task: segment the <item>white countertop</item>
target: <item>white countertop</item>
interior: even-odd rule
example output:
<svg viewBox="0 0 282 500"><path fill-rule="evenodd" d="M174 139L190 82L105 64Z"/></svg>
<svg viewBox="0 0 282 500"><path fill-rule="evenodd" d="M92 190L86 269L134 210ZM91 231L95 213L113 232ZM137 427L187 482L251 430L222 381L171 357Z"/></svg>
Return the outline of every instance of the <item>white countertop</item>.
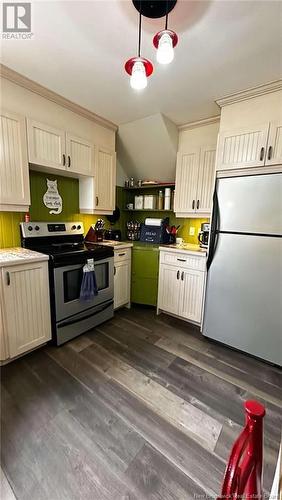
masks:
<svg viewBox="0 0 282 500"><path fill-rule="evenodd" d="M17 247L12 248L8 248L0 249L0 267L2 267L19 264L29 263L33 262L46 261L50 258L47 255L37 252L25 248Z"/></svg>
<svg viewBox="0 0 282 500"><path fill-rule="evenodd" d="M103 241L95 243L94 244L113 247L115 249L120 250L128 248L130 248L134 245L130 242L125 242L113 240L103 240Z"/></svg>
<svg viewBox="0 0 282 500"><path fill-rule="evenodd" d="M183 243L183 244L178 245L176 244L160 245L160 250L165 251L171 251L181 253L185 253L194 254L196 253L201 256L206 257L207 253L207 249L203 248L196 244Z"/></svg>

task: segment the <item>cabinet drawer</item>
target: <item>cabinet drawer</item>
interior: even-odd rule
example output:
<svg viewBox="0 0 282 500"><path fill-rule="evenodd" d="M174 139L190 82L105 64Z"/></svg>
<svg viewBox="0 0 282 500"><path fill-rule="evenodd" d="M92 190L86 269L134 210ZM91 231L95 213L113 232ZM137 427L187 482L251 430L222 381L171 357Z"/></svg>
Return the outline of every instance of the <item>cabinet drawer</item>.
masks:
<svg viewBox="0 0 282 500"><path fill-rule="evenodd" d="M114 263L120 262L131 259L131 248L126 248L128 249L119 249L121 250L116 249L114 252Z"/></svg>
<svg viewBox="0 0 282 500"><path fill-rule="evenodd" d="M161 264L167 264L174 265L180 268L192 269L194 270L205 271L206 267L206 261L205 257L196 255L195 256L190 254L184 253L179 253L167 252L163 251L165 252L161 252L160 260Z"/></svg>

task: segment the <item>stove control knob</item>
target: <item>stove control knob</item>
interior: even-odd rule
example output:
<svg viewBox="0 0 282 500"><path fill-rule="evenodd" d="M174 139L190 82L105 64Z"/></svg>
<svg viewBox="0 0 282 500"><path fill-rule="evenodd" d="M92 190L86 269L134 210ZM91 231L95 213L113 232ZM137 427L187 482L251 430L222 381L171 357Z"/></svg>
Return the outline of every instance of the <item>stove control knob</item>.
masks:
<svg viewBox="0 0 282 500"><path fill-rule="evenodd" d="M81 225L78 225L77 228L79 231L81 229Z"/></svg>
<svg viewBox="0 0 282 500"><path fill-rule="evenodd" d="M35 229L37 232L40 228L37 224L34 229Z"/></svg>
<svg viewBox="0 0 282 500"><path fill-rule="evenodd" d="M76 228L76 225L74 225L70 228L73 230L77 229Z"/></svg>
<svg viewBox="0 0 282 500"><path fill-rule="evenodd" d="M28 226L28 230L31 231L33 230L33 227L32 226Z"/></svg>

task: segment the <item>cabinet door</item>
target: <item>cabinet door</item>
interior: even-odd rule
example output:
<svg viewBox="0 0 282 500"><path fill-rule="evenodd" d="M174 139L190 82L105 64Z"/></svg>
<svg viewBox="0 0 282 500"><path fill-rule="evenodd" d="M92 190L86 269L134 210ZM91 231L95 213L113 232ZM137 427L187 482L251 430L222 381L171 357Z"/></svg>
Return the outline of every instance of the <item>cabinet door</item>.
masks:
<svg viewBox="0 0 282 500"><path fill-rule="evenodd" d="M265 163L269 123L266 123L250 129L238 130L233 130L221 133L219 136L217 152L217 158L216 162L217 166L217 170L222 170L246 168L250 167L263 166Z"/></svg>
<svg viewBox="0 0 282 500"><path fill-rule="evenodd" d="M48 266L47 262L40 262L38 263L10 266L2 269L2 276L4 293L5 325L8 340L10 357L14 357L32 349L50 340L51 334L49 295Z"/></svg>
<svg viewBox="0 0 282 500"><path fill-rule="evenodd" d="M65 132L47 125L27 119L28 147L28 152L29 162L37 165L49 167L51 168L64 170L66 169L65 144Z"/></svg>
<svg viewBox="0 0 282 500"><path fill-rule="evenodd" d="M97 152L95 174L95 207L96 211L102 210L109 211L113 211L115 207L115 196L116 174L116 160L115 153L111 151L98 147Z"/></svg>
<svg viewBox="0 0 282 500"><path fill-rule="evenodd" d="M182 152L177 154L176 175L175 196L174 211L177 213L195 213L196 205L196 199L198 176L199 169L200 149L186 153Z"/></svg>
<svg viewBox="0 0 282 500"><path fill-rule="evenodd" d="M196 213L200 215L210 215L212 203L212 197L214 185L215 177L215 160L216 148L214 145L211 147L205 147L201 148L201 152L199 173L197 190Z"/></svg>
<svg viewBox="0 0 282 500"><path fill-rule="evenodd" d="M130 261L119 262L115 263L114 268L115 269L114 274L114 309L115 309L129 303L130 301L130 286L131 276L130 267L131 269Z"/></svg>
<svg viewBox="0 0 282 500"><path fill-rule="evenodd" d="M29 177L27 153L27 146L25 126L25 118L17 115L6 112L1 112L0 131L0 146L1 152L0 179L0 209L8 211L11 210L25 211L30 203Z"/></svg>
<svg viewBox="0 0 282 500"><path fill-rule="evenodd" d="M282 164L282 123L275 122L271 122L270 126L268 142L268 147L266 155L266 160L265 165L273 165Z"/></svg>
<svg viewBox="0 0 282 500"><path fill-rule="evenodd" d="M67 157L66 161L67 169L71 172L77 173L83 175L94 176L94 146L89 142L66 133L66 151Z"/></svg>
<svg viewBox="0 0 282 500"><path fill-rule="evenodd" d="M205 273L201 271L192 270L188 269L190 270L181 271L181 279L180 277L181 289L179 303L179 316L190 320L195 322L200 323L201 319L203 297L204 287Z"/></svg>
<svg viewBox="0 0 282 500"><path fill-rule="evenodd" d="M181 271L175 266L163 265L163 263L160 267L159 279L158 302L158 308L165 311L178 315L179 313L179 306L180 284L180 275Z"/></svg>

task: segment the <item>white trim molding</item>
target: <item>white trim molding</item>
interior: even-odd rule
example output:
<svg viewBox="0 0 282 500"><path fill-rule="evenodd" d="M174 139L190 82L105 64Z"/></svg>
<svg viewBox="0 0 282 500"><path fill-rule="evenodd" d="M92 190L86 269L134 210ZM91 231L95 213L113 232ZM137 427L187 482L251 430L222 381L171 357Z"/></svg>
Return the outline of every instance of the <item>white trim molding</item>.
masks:
<svg viewBox="0 0 282 500"><path fill-rule="evenodd" d="M265 84L243 90L239 92L228 95L215 101L218 106L221 107L260 96L266 94L282 90L282 78Z"/></svg>
<svg viewBox="0 0 282 500"><path fill-rule="evenodd" d="M212 117L203 119L197 121L191 122L181 125L178 126L178 130L187 130L192 129L203 126L208 125L219 122L220 120L220 115L217 115Z"/></svg>
<svg viewBox="0 0 282 500"><path fill-rule="evenodd" d="M61 106L70 110L75 113L80 115L102 126L112 130L117 131L118 127L117 125L110 121L79 105L58 94L36 82L26 77L6 66L2 64L0 66L0 73L1 77L6 79L55 103Z"/></svg>

